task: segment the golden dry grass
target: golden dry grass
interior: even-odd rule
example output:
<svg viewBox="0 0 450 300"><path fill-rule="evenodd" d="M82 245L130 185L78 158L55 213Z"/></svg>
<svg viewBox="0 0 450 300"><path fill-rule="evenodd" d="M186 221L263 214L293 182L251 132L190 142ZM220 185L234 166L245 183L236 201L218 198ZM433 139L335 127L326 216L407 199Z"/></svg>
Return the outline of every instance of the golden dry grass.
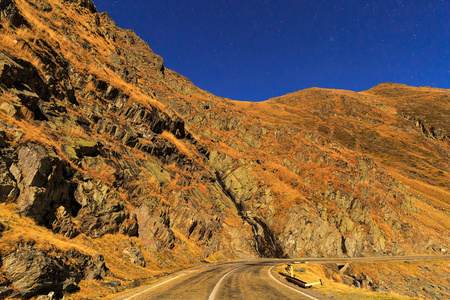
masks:
<svg viewBox="0 0 450 300"><path fill-rule="evenodd" d="M113 235L108 234L98 239L93 239L81 234L73 239L69 239L59 234L55 234L51 231L35 224L33 220L19 215L17 205L1 203L0 208L0 220L11 228L3 232L3 236L0 240L0 252L3 256L16 249L19 244L32 243L37 248L49 251L54 250L53 245L60 251L75 250L88 255L95 256L101 253L105 258L106 265L114 275L114 278L105 278L105 281L112 280L118 280L122 282L122 289L133 285L133 280L151 280L154 276L192 266L192 257L198 257L201 252L200 248L177 232L176 237L181 239L187 246L183 250L176 248L165 253L153 253L145 250L140 239L117 234ZM89 299L105 296L113 292L96 281L81 281L79 285L80 291L71 295L69 299ZM123 253L124 249L131 246L140 247L143 251L147 265L146 269L130 263L129 257ZM160 267L161 260L165 260L164 256L176 258L177 263L165 264L164 268ZM177 259L182 256L181 260Z"/></svg>
<svg viewBox="0 0 450 300"><path fill-rule="evenodd" d="M325 266L317 264L293 264L293 268L302 268L306 269L306 272L294 272L295 277L307 283L315 282L322 280L323 285L315 285L309 289L320 292L323 295L332 297L338 299L403 299L410 299L412 298L389 293L371 292L373 291L358 288L344 284L340 278L336 276L332 279L327 278L325 271ZM286 265L282 265L272 269L274 274L283 280L283 277L278 274L280 273L286 273L285 269Z"/></svg>
<svg viewBox="0 0 450 300"><path fill-rule="evenodd" d="M74 249L86 254L93 255L98 254L97 251L89 247L85 246L87 240L85 236L81 235L75 239L71 240L60 235L55 235L52 231L37 225L32 219L25 217L19 215L17 204L8 204L2 203L0 206L0 219L6 221L10 229L4 232L1 240L0 238L0 251L2 252L2 256L17 248L18 243L34 242L37 248L49 250L51 245L55 246L59 249L63 251Z"/></svg>
<svg viewBox="0 0 450 300"><path fill-rule="evenodd" d="M163 131L163 133L159 136L164 139L165 139L175 145L179 151L185 155L190 158L195 159L196 157L191 149L189 149L189 146L176 138L173 134L167 131Z"/></svg>

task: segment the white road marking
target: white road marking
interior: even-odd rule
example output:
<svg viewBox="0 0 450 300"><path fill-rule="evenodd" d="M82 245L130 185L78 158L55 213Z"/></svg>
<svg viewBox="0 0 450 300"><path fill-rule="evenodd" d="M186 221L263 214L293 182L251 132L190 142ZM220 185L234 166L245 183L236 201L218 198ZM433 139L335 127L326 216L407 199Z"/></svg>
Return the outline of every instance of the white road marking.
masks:
<svg viewBox="0 0 450 300"><path fill-rule="evenodd" d="M129 300L134 298L138 296L147 292L152 289L167 283L173 280L187 274L181 274L163 282L161 282L157 284L153 285L147 289L138 293L133 295L133 296L123 299L124 300Z"/></svg>
<svg viewBox="0 0 450 300"><path fill-rule="evenodd" d="M282 283L274 277L271 273L271 270L276 266L272 266L274 267L270 268L268 272L270 277L274 280L280 284L281 284L288 288L301 294L306 297L311 298L309 299L319 300L319 299L307 294L300 291L291 287L290 286L283 283Z"/></svg>
<svg viewBox="0 0 450 300"><path fill-rule="evenodd" d="M233 271L238 268L233 268L233 269L226 273L218 282L215 286L208 299L209 300L214 300L217 293L219 289L221 282Z"/></svg>

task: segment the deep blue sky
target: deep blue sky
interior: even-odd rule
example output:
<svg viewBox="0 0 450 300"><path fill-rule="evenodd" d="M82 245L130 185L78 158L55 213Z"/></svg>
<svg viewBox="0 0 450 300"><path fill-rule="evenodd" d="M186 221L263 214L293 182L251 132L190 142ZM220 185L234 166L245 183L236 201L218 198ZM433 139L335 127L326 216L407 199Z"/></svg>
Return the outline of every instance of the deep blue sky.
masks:
<svg viewBox="0 0 450 300"><path fill-rule="evenodd" d="M107 11L120 27L134 30L155 52L164 58L165 66L191 79L196 85L217 95L237 100L258 101L310 87L335 88L361 91L383 82L394 82L417 86L430 86L450 89L450 0L385 0L373 1L351 0L284 0L279 1L273 0L157 0L93 0L99 11Z"/></svg>

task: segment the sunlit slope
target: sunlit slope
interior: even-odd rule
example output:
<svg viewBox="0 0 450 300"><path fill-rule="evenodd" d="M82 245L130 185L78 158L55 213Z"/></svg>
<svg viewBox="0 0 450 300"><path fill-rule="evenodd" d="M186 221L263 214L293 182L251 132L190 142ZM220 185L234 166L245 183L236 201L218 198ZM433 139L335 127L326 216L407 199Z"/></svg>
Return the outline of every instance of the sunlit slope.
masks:
<svg viewBox="0 0 450 300"><path fill-rule="evenodd" d="M448 232L449 167L448 120L441 116L449 116L448 101L449 90L406 87L402 85L382 84L386 89L395 94L399 87L403 88L402 102L392 97L338 90L328 90L315 88L301 91L260 103L234 102L228 106L228 113L225 108L211 109L201 121L212 128L205 136L205 143L213 142L238 160L245 160L276 196L275 210L286 216L295 204L301 210L302 205L309 206L302 217L311 216L311 207L317 206L313 212L322 217L315 220L327 220L326 225L315 225L324 229L331 221L343 236L343 242L325 246L329 250L333 248L356 251L346 239L352 240L358 233L358 227L362 224L361 232L378 232L362 221L370 213L378 228L382 229L381 237L393 238L401 236L416 226L421 229L410 231L402 240L417 240L417 247L446 248L429 241L429 237L438 238L440 231ZM297 212L291 214L297 218L289 229L290 218L273 222L290 233L310 234L306 237L298 237L306 245L316 238L303 226ZM438 106L435 119L417 114L413 109L408 117L402 112L410 107L426 106L430 102ZM326 232L325 239L336 241L332 233ZM393 248L380 246L386 252L397 251ZM424 236L412 239L408 234ZM298 240L294 239L290 243L297 245ZM373 241L381 241L378 236Z"/></svg>

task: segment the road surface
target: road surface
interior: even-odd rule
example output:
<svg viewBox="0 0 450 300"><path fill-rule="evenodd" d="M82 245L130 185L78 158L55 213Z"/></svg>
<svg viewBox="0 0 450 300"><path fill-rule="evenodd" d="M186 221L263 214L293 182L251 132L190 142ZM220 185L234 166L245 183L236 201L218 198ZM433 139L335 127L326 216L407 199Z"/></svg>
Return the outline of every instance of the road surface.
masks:
<svg viewBox="0 0 450 300"><path fill-rule="evenodd" d="M407 261L433 259L450 259L450 256L404 256L402 257L392 257L321 259L322 258L309 259L268 259L236 261L205 266L180 272L162 280L136 290L130 291L113 299L120 300L176 299L202 299L209 300L232 299L256 299L260 300L269 299L331 299L309 290L302 289L285 281L279 280L272 275L270 271L274 266L291 262L301 262L320 263L331 262L335 263L356 262Z"/></svg>

